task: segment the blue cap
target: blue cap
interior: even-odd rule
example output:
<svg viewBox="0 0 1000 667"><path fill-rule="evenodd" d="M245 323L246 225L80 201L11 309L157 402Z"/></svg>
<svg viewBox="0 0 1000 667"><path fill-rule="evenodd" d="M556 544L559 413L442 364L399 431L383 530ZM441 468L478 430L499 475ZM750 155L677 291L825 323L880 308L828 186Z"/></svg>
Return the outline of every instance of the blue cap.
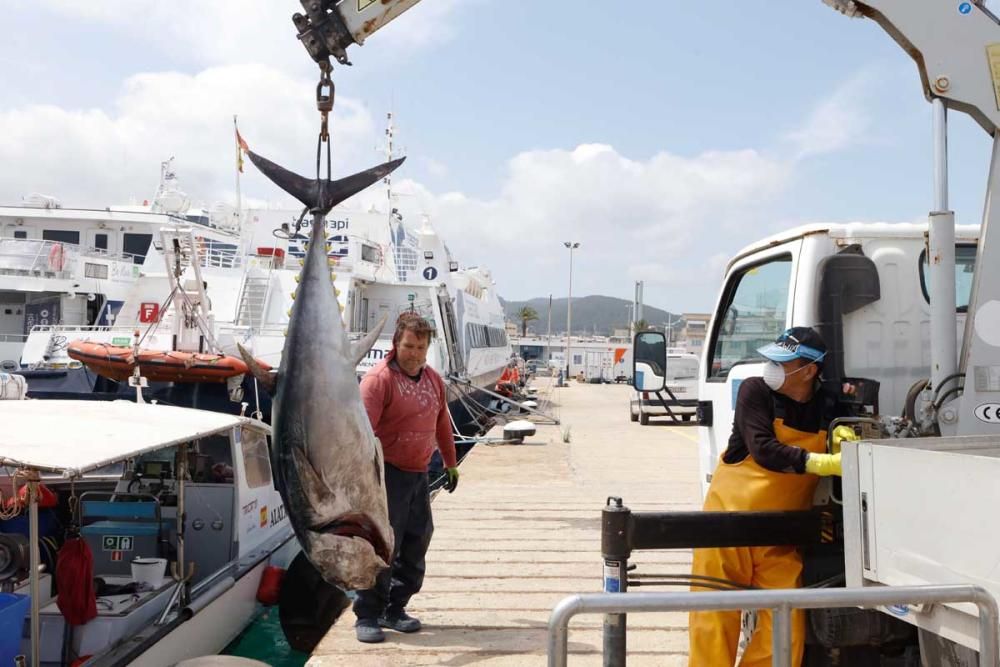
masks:
<svg viewBox="0 0 1000 667"><path fill-rule="evenodd" d="M757 349L758 353L769 360L781 363L800 358L812 361L821 361L825 356L827 351L825 343L819 334L809 327L793 327L782 333L774 342Z"/></svg>

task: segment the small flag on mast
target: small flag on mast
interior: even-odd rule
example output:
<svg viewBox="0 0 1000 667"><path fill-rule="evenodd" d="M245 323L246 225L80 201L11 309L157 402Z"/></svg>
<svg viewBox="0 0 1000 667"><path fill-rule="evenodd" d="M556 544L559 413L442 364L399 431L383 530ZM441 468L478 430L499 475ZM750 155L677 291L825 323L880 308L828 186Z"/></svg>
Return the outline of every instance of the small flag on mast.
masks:
<svg viewBox="0 0 1000 667"><path fill-rule="evenodd" d="M234 126L237 145L237 164L239 173L243 173L243 152L249 150L247 143L245 141L240 134L236 125L236 119L234 116Z"/></svg>

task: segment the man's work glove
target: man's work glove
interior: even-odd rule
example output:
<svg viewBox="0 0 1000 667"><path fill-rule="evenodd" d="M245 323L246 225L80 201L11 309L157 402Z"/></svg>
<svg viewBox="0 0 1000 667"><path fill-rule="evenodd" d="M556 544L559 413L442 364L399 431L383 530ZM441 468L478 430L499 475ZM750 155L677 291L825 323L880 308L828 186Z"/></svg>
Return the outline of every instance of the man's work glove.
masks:
<svg viewBox="0 0 1000 667"><path fill-rule="evenodd" d="M447 480L444 487L451 494L457 487L459 479L459 471L457 467L451 467L446 469Z"/></svg>
<svg viewBox="0 0 1000 667"><path fill-rule="evenodd" d="M808 453L805 465L806 473L812 474L822 477L842 475L841 464L841 453L832 454Z"/></svg>
<svg viewBox="0 0 1000 667"><path fill-rule="evenodd" d="M841 451L841 445L844 440L851 441L856 441L860 439L853 427L845 425L840 425L835 428L832 434L831 441L831 450L835 455Z"/></svg>

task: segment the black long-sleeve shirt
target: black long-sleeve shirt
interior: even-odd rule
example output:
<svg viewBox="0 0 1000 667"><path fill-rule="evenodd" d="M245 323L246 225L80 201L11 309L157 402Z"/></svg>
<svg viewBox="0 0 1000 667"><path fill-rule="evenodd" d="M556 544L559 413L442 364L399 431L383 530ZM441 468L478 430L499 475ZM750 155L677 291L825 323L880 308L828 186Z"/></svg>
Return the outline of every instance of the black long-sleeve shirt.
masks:
<svg viewBox="0 0 1000 667"><path fill-rule="evenodd" d="M808 401L801 403L771 390L759 376L744 380L740 385L736 402L733 429L727 448L723 455L723 461L730 464L742 461L749 455L760 466L776 472L804 473L807 451L799 447L786 445L778 441L775 434L775 427L777 423L804 433L817 433L827 429L830 421L826 397L822 389L817 389Z"/></svg>

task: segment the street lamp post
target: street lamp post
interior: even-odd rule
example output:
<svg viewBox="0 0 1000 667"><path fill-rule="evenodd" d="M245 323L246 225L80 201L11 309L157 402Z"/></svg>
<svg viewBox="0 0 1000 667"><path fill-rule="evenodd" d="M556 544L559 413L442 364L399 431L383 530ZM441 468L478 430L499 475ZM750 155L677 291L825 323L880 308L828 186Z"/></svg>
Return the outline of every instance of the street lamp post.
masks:
<svg viewBox="0 0 1000 667"><path fill-rule="evenodd" d="M684 318L679 315L675 321L672 317L668 312L668 320L672 320L665 323L666 332L667 336L667 347L670 348L672 341L672 329L673 325L678 323Z"/></svg>
<svg viewBox="0 0 1000 667"><path fill-rule="evenodd" d="M571 333L572 295L572 280L573 258L573 250L580 248L580 242L567 242L563 244L569 251L570 262L569 263L569 284L567 310L566 358L566 379L569 380L571 363Z"/></svg>

